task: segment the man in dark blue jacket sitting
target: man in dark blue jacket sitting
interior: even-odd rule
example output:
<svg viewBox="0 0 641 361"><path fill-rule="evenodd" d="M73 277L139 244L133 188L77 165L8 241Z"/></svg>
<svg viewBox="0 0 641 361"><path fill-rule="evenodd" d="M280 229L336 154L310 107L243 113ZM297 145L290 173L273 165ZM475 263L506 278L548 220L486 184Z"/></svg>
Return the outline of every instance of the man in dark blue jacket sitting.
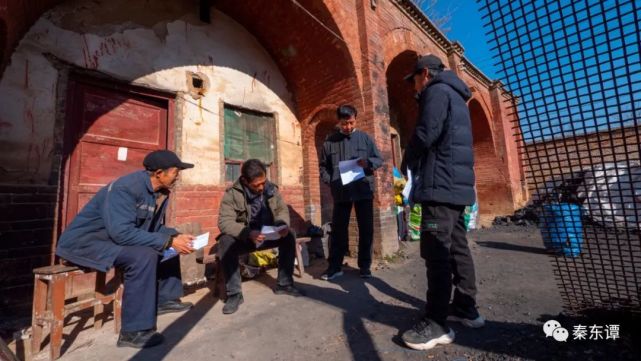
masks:
<svg viewBox="0 0 641 361"><path fill-rule="evenodd" d="M477 328L484 326L484 320L477 311L475 298L476 292L474 264L467 242L464 215L465 206L474 204L475 198L474 186L475 182L472 132L469 112L466 102L472 97L469 88L451 71L445 71L441 60L432 54L418 58L415 70L405 78L412 82L418 94L419 106L419 115L414 133L405 151L403 166L411 170L413 184L410 198L413 202L422 204L422 214L420 247L421 257L426 260L428 285L425 317L402 335L404 342L413 349L427 350L439 344L451 343L454 339L454 333L446 324L446 319L458 321L469 327ZM451 305L449 305L453 282L456 287Z"/></svg>
<svg viewBox="0 0 641 361"><path fill-rule="evenodd" d="M164 217L170 190L178 179L181 170L194 167L192 163L183 163L172 151L160 150L149 153L143 162L145 169L121 177L101 189L78 214L60 237L56 252L59 257L74 264L104 272L115 266L124 270L124 285L122 326L117 345L140 348L153 346L162 343L164 337L155 331L157 314L188 310L193 304L180 302L179 298L183 295L179 257L174 257L161 262L163 252L171 247L182 255L193 252L191 245L194 236L180 233L164 225Z"/></svg>

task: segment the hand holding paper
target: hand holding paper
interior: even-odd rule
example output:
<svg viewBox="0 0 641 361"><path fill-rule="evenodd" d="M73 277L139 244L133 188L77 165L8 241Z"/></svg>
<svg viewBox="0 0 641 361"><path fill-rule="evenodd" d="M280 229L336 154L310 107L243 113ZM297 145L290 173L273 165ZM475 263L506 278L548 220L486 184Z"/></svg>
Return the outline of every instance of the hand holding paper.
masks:
<svg viewBox="0 0 641 361"><path fill-rule="evenodd" d="M180 235L174 239L174 243L181 249L185 248L181 243L187 242L186 246L188 251L183 252L179 252L175 247L171 247L163 251L163 256L160 262L163 262L176 256L180 253L190 253L196 250L200 249L204 247L208 244L209 236L209 232L208 232L201 235L194 237L190 235Z"/></svg>
<svg viewBox="0 0 641 361"><path fill-rule="evenodd" d="M354 181L365 177L364 171L363 167L358 164L360 159L351 159L353 160L339 161L339 169L341 177L342 184L346 185Z"/></svg>
<svg viewBox="0 0 641 361"><path fill-rule="evenodd" d="M194 250L192 246L192 242L195 237L190 234L179 234L173 238L172 247L180 254L188 254L193 252Z"/></svg>
<svg viewBox="0 0 641 361"><path fill-rule="evenodd" d="M281 231L287 228L287 225L277 226L279 227L271 226L263 226L261 230L261 234L263 234L265 238L265 240L277 240L281 238L280 231Z"/></svg>

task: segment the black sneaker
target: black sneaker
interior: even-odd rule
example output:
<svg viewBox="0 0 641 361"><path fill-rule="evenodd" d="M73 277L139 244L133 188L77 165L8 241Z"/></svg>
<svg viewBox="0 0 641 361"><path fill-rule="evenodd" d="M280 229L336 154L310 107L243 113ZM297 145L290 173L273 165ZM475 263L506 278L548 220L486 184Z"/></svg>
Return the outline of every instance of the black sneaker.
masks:
<svg viewBox="0 0 641 361"><path fill-rule="evenodd" d="M164 337L159 333L155 332L155 330L151 329L149 330L130 332L125 332L121 331L118 338L117 343L117 347L149 348L160 344L164 341Z"/></svg>
<svg viewBox="0 0 641 361"><path fill-rule="evenodd" d="M328 269L322 276L321 274L321 279L325 280L327 281L332 280L343 275L343 274L342 270L333 271Z"/></svg>
<svg viewBox="0 0 641 361"><path fill-rule="evenodd" d="M279 285L277 285L273 290L274 293L278 295L287 295L291 296L296 297L304 296L304 292L303 292L292 285L283 286Z"/></svg>
<svg viewBox="0 0 641 361"><path fill-rule="evenodd" d="M485 324L485 319L479 313L476 308L471 309L466 312L463 311L450 304L448 308L448 315L447 320L449 321L458 322L465 326L469 328L482 328Z"/></svg>
<svg viewBox="0 0 641 361"><path fill-rule="evenodd" d="M372 273L370 269L360 269L360 277L364 279L371 278L372 278Z"/></svg>
<svg viewBox="0 0 641 361"><path fill-rule="evenodd" d="M235 313L238 309L239 307L244 301L242 293L232 295L228 296L224 306L222 310L223 314L231 314Z"/></svg>
<svg viewBox="0 0 641 361"><path fill-rule="evenodd" d="M428 319L422 319L409 330L403 333L402 338L403 342L409 347L416 350L429 350L440 344L448 344L453 342L455 337L454 331Z"/></svg>
<svg viewBox="0 0 641 361"><path fill-rule="evenodd" d="M169 313L178 312L182 312L187 310L193 307L193 303L189 302L180 302L180 300L173 300L164 303L158 306L157 313L159 315Z"/></svg>

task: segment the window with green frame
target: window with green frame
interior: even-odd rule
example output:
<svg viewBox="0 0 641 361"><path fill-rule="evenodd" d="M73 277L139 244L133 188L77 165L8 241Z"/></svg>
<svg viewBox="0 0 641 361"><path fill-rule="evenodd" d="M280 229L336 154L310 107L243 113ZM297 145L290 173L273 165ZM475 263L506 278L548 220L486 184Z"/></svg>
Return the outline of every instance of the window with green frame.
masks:
<svg viewBox="0 0 641 361"><path fill-rule="evenodd" d="M260 160L265 163L268 168L268 177L273 180L272 166L274 162L275 146L275 135L274 137L275 121L272 114L262 113L225 105L224 108L224 144L225 178L225 182L234 182L240 175L240 168L243 161L254 158Z"/></svg>

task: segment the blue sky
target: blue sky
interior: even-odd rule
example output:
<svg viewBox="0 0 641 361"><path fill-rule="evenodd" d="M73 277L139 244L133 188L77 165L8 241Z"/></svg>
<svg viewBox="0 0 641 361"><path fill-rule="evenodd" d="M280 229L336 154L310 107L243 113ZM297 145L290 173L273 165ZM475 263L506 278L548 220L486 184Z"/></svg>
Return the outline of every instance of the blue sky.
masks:
<svg viewBox="0 0 641 361"><path fill-rule="evenodd" d="M489 40L485 33L479 10L479 5L473 0L464 0L452 1L438 0L435 11L439 14L446 14L451 13L451 19L448 26L451 30L446 34L449 39L459 41L463 46L465 50L465 56L472 61L475 66L492 79L497 79L497 69L493 66L493 62L487 41Z"/></svg>
<svg viewBox="0 0 641 361"><path fill-rule="evenodd" d="M640 24L636 21L641 15L641 7L637 0L575 1L565 0L545 2L530 0L516 3L509 0L482 0L488 7L479 12L480 5L473 0L448 1L437 0L435 19L445 14L451 15L450 23L445 26L448 38L459 41L465 49L465 56L490 78L499 79L519 98L519 118L525 142L588 133L638 124L641 113L641 93L637 90L641 84ZM494 35L485 35L484 21L493 24ZM481 13L489 15L487 19L481 20ZM490 51L491 46L498 46L499 50ZM500 62L501 69L493 64ZM492 53L499 58L492 60ZM429 5L432 0L424 0Z"/></svg>
<svg viewBox="0 0 641 361"><path fill-rule="evenodd" d="M526 142L589 133L634 125L641 119L641 94L638 90L641 85L640 25L637 20L641 14L641 4L638 0L576 1L567 0L544 2L530 0L516 3L505 0L483 0L487 7L481 12L488 15L495 33L488 43L498 46L499 51L494 51L501 61L501 80L519 99L518 111L522 133Z"/></svg>

